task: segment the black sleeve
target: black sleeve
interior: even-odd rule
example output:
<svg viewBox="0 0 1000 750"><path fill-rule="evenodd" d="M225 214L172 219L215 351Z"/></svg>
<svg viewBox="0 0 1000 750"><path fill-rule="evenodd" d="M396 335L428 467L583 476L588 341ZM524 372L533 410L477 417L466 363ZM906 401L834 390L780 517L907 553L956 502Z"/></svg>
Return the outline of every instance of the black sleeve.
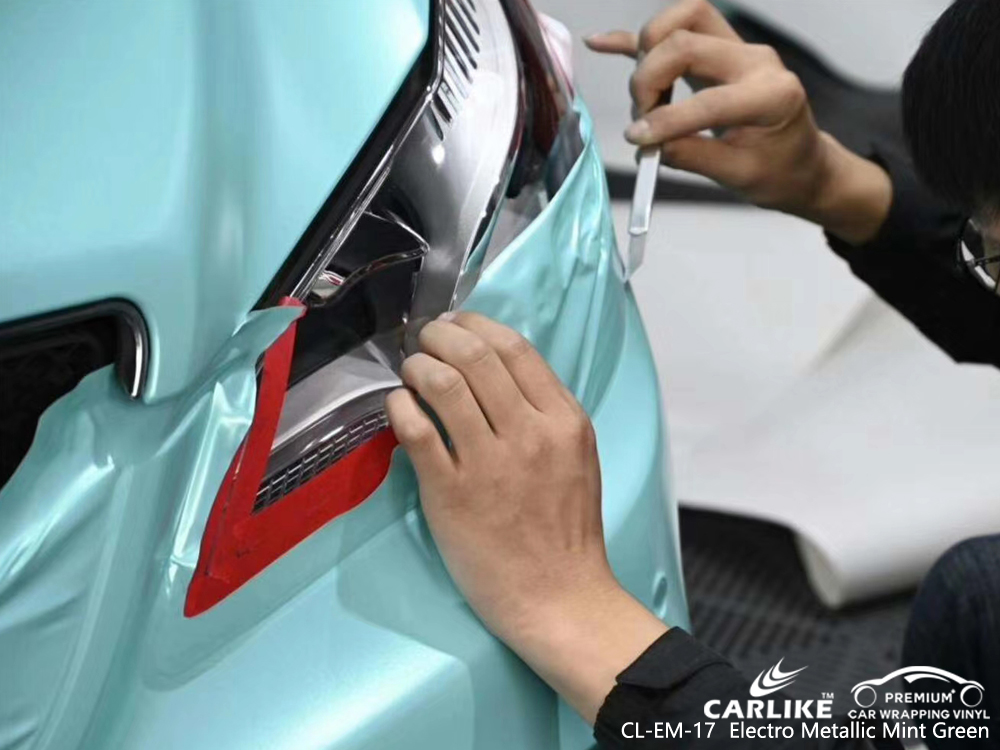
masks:
<svg viewBox="0 0 1000 750"><path fill-rule="evenodd" d="M750 682L720 655L701 645L680 628L672 628L617 677L617 685L608 695L597 716L593 732L599 747L605 750L620 748L659 748L707 750L714 748L781 748L789 750L868 750L873 747L902 749L898 742L863 738L857 722L815 718L818 708L815 700L808 702L804 713L799 705L796 719L796 702L780 692L770 694L761 701L765 707L772 700L771 715L788 714L790 718L739 718L730 706L735 701L738 712L752 713ZM782 736L782 728L788 726L791 737ZM760 732L763 736L747 736Z"/></svg>
<svg viewBox="0 0 1000 750"><path fill-rule="evenodd" d="M852 271L881 297L906 317L925 335L958 362L981 363L1000 366L1000 297L986 289L957 265L957 244L963 218L933 196L919 181L908 162L888 148L876 149L873 159L889 172L893 186L893 202L887 219L877 236L865 245L853 246L828 234L827 239L832 249L849 263Z"/></svg>

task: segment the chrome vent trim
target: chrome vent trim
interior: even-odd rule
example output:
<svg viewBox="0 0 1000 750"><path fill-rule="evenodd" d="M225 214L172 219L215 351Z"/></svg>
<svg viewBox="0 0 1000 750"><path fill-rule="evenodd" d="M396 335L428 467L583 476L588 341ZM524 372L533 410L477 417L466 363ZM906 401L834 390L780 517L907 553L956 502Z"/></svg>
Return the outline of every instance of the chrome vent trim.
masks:
<svg viewBox="0 0 1000 750"><path fill-rule="evenodd" d="M443 142L452 122L456 118L469 94L478 67L481 48L481 28L474 0L444 0L444 6L442 78L429 107L430 119L438 139Z"/></svg>
<svg viewBox="0 0 1000 750"><path fill-rule="evenodd" d="M380 409L366 415L326 437L314 445L311 451L279 471L265 479L259 489L254 502L253 513L258 512L275 503L301 486L373 438L380 432L388 427L388 420L384 411Z"/></svg>
<svg viewBox="0 0 1000 750"><path fill-rule="evenodd" d="M113 298L8 322L0 323L0 346L8 339L32 336L85 321L104 317L115 318L118 328L118 345L114 362L117 377L122 387L131 399L141 399L147 383L151 352L149 330L144 316L135 304L128 300L120 298Z"/></svg>

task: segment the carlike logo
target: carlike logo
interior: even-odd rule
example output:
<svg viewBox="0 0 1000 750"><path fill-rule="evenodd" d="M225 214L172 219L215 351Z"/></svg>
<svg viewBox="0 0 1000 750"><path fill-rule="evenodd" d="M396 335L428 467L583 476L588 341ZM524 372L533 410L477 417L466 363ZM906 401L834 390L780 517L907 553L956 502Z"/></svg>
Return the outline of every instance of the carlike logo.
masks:
<svg viewBox="0 0 1000 750"><path fill-rule="evenodd" d="M789 672L781 672L783 658L778 663L767 670L762 671L754 681L750 688L750 692L752 696L759 698L769 695L791 685L795 680L796 676L805 670L808 666Z"/></svg>
<svg viewBox="0 0 1000 750"><path fill-rule="evenodd" d="M761 672L749 687L749 692L752 697L748 700L730 699L725 704L719 699L709 700L704 707L705 716L711 719L740 719L770 720L777 719L828 719L832 717L832 695L828 694L823 699L794 699L779 697L765 698L793 684L796 677L809 667L804 666L793 671L782 672L783 659L769 669Z"/></svg>

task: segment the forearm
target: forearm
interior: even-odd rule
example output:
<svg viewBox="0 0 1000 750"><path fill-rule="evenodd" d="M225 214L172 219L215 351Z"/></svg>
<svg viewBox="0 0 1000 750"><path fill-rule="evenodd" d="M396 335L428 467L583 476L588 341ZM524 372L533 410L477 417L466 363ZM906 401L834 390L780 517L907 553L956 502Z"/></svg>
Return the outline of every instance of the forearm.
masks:
<svg viewBox="0 0 1000 750"><path fill-rule="evenodd" d="M592 726L603 702L616 683L616 676L630 665L668 629L665 625L612 579L582 586L560 598L538 608L532 617L501 634L508 645Z"/></svg>
<svg viewBox="0 0 1000 750"><path fill-rule="evenodd" d="M822 178L814 199L802 214L803 218L818 224L832 234L853 245L863 244L876 236L889 214L893 198L893 188L889 175L881 166L850 151L829 134L822 133L824 152Z"/></svg>

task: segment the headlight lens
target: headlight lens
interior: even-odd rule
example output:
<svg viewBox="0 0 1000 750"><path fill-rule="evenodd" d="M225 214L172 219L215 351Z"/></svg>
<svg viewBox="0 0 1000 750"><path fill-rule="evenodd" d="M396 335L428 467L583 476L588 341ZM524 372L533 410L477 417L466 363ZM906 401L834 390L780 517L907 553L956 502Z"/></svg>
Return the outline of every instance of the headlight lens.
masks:
<svg viewBox="0 0 1000 750"><path fill-rule="evenodd" d="M341 231L328 263L311 283L304 299L309 309L300 324L289 390L267 476L299 457L302 447L313 443L304 436L350 425L336 413L358 417L352 403L374 404L399 383L396 373L404 352L416 349L415 336L424 323L463 301L482 271L545 206L580 155L583 145L569 80L547 46L538 17L526 0L444 0L436 8L437 67L438 81L418 119L392 154L362 215L350 232ZM347 266L363 269L368 278L349 289L338 281Z"/></svg>

